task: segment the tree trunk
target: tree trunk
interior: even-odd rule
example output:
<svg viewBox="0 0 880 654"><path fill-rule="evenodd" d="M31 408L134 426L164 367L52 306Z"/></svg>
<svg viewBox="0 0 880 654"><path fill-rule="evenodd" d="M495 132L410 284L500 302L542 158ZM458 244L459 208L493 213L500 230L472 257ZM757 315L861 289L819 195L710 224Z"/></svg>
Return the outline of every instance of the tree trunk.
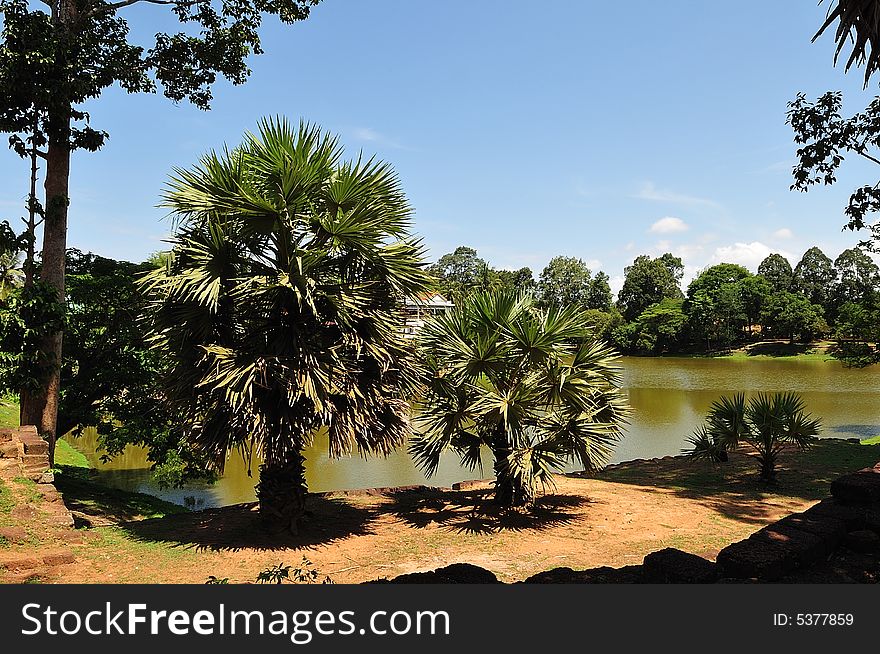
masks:
<svg viewBox="0 0 880 654"><path fill-rule="evenodd" d="M55 288L59 302L64 302L65 276L65 261L69 197L68 192L70 164L70 149L69 144L70 122L69 115L55 119L48 146L45 184L46 202L43 229L42 264L40 280ZM60 372L62 340L62 331L48 336L41 345L41 357L49 367L41 391L31 395L25 394L22 399L22 424L36 425L40 434L49 441L50 465L54 463L54 456L60 383Z"/></svg>
<svg viewBox="0 0 880 654"><path fill-rule="evenodd" d="M535 496L534 489L528 487L512 476L509 469L508 459L512 451L503 432L499 431L495 436L493 450L495 481L495 502L503 507L512 507L525 506L533 503Z"/></svg>
<svg viewBox="0 0 880 654"><path fill-rule="evenodd" d="M70 145L72 109L70 98L64 95L67 80L68 54L67 46L79 18L79 3L75 0L60 0L52 9L52 24L60 45L56 52L55 69L62 76L61 83L53 91L47 112L47 130L48 142L46 158L45 191L41 280L56 290L58 301L63 303L65 298L65 262L69 197ZM54 465L54 456L60 383L60 371L63 333L59 331L46 337L40 345L41 358L49 368L40 391L22 398L22 424L35 425L41 435L48 440L50 465Z"/></svg>
<svg viewBox="0 0 880 654"><path fill-rule="evenodd" d="M266 529L271 533L276 534L286 532L297 534L304 513L307 488L305 477L305 459L299 451L291 451L279 461L260 465L260 481L256 487L261 519Z"/></svg>

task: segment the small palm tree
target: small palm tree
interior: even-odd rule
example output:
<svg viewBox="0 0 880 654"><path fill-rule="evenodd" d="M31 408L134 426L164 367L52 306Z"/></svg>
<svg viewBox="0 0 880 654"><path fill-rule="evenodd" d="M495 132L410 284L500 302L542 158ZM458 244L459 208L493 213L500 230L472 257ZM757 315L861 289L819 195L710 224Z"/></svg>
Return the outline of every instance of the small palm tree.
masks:
<svg viewBox="0 0 880 654"><path fill-rule="evenodd" d="M617 355L610 348L589 338L591 329L582 312L574 307L538 309L531 297L495 292L471 295L446 314L428 324L421 335L422 358L426 366L423 410L418 419L418 434L409 446L413 457L429 477L437 470L442 453L449 448L457 452L465 465L473 469L481 466L481 450L488 447L494 459L495 499L503 506L527 505L534 500L538 484L553 487L552 472L575 460L586 469L596 470L608 462L614 444L618 441L630 409L619 386L619 370L614 364Z"/></svg>
<svg viewBox="0 0 880 654"><path fill-rule="evenodd" d="M797 394L786 392L771 394L760 393L746 401L744 394L739 393L731 397L723 396L712 404L705 424L698 428L688 442L692 445L683 452L695 459L706 460L715 463L726 461L728 453L746 443L754 449L753 457L760 463L760 478L769 483L775 482L778 456L786 447L793 446L801 450L808 449L821 428L821 422L805 413L803 400Z"/></svg>
<svg viewBox="0 0 880 654"><path fill-rule="evenodd" d="M152 301L152 339L168 360L167 388L172 406L183 421L189 442L221 470L231 448L262 457L257 493L262 517L273 531L297 531L307 494L303 451L320 427L328 430L330 455L387 454L410 436L408 394L416 381L408 346L402 335L402 299L425 291L431 279L423 269L422 247L408 236L411 211L392 168L374 160L343 161L336 139L305 123L294 129L281 119L261 122L258 135L248 134L240 148L207 155L194 170L176 171L164 198L178 220L169 257L144 280Z"/></svg>

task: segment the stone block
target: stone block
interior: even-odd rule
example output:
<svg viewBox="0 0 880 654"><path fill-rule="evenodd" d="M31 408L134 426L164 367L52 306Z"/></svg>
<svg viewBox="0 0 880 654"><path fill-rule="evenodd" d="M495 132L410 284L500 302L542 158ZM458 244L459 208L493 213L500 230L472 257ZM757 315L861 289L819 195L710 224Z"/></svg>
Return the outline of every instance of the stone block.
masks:
<svg viewBox="0 0 880 654"><path fill-rule="evenodd" d="M868 468L840 477L831 483L831 492L833 496L844 503L853 504L864 504L880 502L880 468Z"/></svg>
<svg viewBox="0 0 880 654"><path fill-rule="evenodd" d="M749 539L761 540L775 544L789 551L794 557L798 567L806 567L826 557L832 550L820 536L792 527L790 523L780 522L762 529Z"/></svg>
<svg viewBox="0 0 880 654"><path fill-rule="evenodd" d="M9 527L0 527L0 537L13 544L22 544L28 542L28 534L24 528L15 526Z"/></svg>
<svg viewBox="0 0 880 654"><path fill-rule="evenodd" d="M866 511L864 506L846 504L842 503L834 498L828 498L819 502L808 509L802 515L824 521L830 518L839 521L843 523L846 531L850 531L864 528Z"/></svg>
<svg viewBox="0 0 880 654"><path fill-rule="evenodd" d="M821 539L824 547L824 553L828 554L834 550L848 531L848 527L846 522L837 518L833 512L813 512L809 510L800 514L792 514L765 528L783 531L791 529L811 534Z"/></svg>
<svg viewBox="0 0 880 654"><path fill-rule="evenodd" d="M60 551L58 552L48 553L43 555L42 558L43 563L50 566L64 565L73 563L77 560L71 551Z"/></svg>
<svg viewBox="0 0 880 654"><path fill-rule="evenodd" d="M40 455L48 456L49 448L48 442L42 439L33 440L23 441L25 454Z"/></svg>
<svg viewBox="0 0 880 654"><path fill-rule="evenodd" d="M410 573L399 576L391 580L391 583L406 584L488 584L500 583L494 573L481 567L466 563L456 563L433 571Z"/></svg>
<svg viewBox="0 0 880 654"><path fill-rule="evenodd" d="M730 545L721 550L715 560L720 567L724 576L733 578L744 579L754 578L766 581L770 581L778 579L797 567L797 558L792 550L774 542L770 539L754 538L749 538Z"/></svg>
<svg viewBox="0 0 880 654"><path fill-rule="evenodd" d="M538 573L526 579L523 583L540 584L631 584L645 582L643 566L632 565L620 568L602 567L584 570L576 570L566 567L560 567Z"/></svg>
<svg viewBox="0 0 880 654"><path fill-rule="evenodd" d="M667 548L648 554L644 560L645 581L656 583L712 583L718 579L717 565L699 556L673 548Z"/></svg>
<svg viewBox="0 0 880 654"><path fill-rule="evenodd" d="M870 530L860 530L849 533L845 538L843 543L845 547L855 552L869 554L880 552L880 535Z"/></svg>

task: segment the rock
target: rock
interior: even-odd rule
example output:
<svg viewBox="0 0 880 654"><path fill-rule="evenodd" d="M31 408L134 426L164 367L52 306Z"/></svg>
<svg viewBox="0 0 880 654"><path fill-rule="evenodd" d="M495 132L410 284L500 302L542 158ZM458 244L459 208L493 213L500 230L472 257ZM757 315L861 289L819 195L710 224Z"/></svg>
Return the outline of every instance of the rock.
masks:
<svg viewBox="0 0 880 654"><path fill-rule="evenodd" d="M14 557L16 558L0 559L0 566L11 572L18 572L42 567L42 560L34 557Z"/></svg>
<svg viewBox="0 0 880 654"><path fill-rule="evenodd" d="M880 536L872 530L859 530L847 534L843 542L844 546L855 552L868 554L880 552Z"/></svg>
<svg viewBox="0 0 880 654"><path fill-rule="evenodd" d="M23 440L25 455L46 455L47 457L49 451L48 442L42 439L33 440L29 439L27 440Z"/></svg>
<svg viewBox="0 0 880 654"><path fill-rule="evenodd" d="M481 567L466 563L456 563L433 571L425 572L408 573L389 580L390 583L407 584L489 584L500 583L494 573Z"/></svg>
<svg viewBox="0 0 880 654"><path fill-rule="evenodd" d="M797 567L797 557L791 550L769 539L757 538L749 538L730 545L721 550L716 558L716 563L720 566L724 576L743 579L754 578L766 581L778 579Z"/></svg>
<svg viewBox="0 0 880 654"><path fill-rule="evenodd" d="M43 555L42 558L43 563L49 566L53 566L64 565L73 563L77 560L71 551L59 551L58 552L48 553Z"/></svg>
<svg viewBox="0 0 880 654"><path fill-rule="evenodd" d="M620 568L602 567L577 571L567 567L561 567L538 573L526 579L523 583L542 584L604 584L608 583L625 584L644 583L644 567L633 565Z"/></svg>
<svg viewBox="0 0 880 654"><path fill-rule="evenodd" d="M866 513L865 507L844 504L833 498L827 498L814 505L801 514L796 514L826 522L831 519L841 522L845 531L850 531L864 528ZM809 528L804 530L811 531Z"/></svg>
<svg viewBox="0 0 880 654"><path fill-rule="evenodd" d="M11 527L0 527L0 537L13 544L21 544L28 541L28 534L24 528L13 526Z"/></svg>
<svg viewBox="0 0 880 654"><path fill-rule="evenodd" d="M842 502L856 504L866 504L880 501L880 468L864 468L857 472L845 475L832 482L831 487L831 492L833 496Z"/></svg>
<svg viewBox="0 0 880 654"><path fill-rule="evenodd" d="M54 473L50 470L46 471L41 473L39 477L36 481L40 484L54 484Z"/></svg>
<svg viewBox="0 0 880 654"><path fill-rule="evenodd" d="M644 560L644 569L646 581L657 583L713 583L718 577L718 572L716 564L696 555L673 548L667 548L647 555Z"/></svg>
<svg viewBox="0 0 880 654"><path fill-rule="evenodd" d="M37 511L31 505L16 505L11 511L10 515L16 520L30 520L36 517Z"/></svg>
<svg viewBox="0 0 880 654"><path fill-rule="evenodd" d="M792 553L796 560L798 567L806 567L825 557L834 549L819 536L793 527L791 522L780 521L761 529L749 539L763 540L776 544Z"/></svg>
<svg viewBox="0 0 880 654"><path fill-rule="evenodd" d="M20 453L18 444L13 441L0 444L0 457L13 459L17 459Z"/></svg>

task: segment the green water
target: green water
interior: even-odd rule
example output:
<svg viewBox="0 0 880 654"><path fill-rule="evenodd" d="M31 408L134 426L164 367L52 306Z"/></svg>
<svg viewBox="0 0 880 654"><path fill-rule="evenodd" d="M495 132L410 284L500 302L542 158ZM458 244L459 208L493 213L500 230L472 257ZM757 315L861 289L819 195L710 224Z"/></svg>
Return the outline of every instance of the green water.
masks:
<svg viewBox="0 0 880 654"><path fill-rule="evenodd" d="M823 420L825 437L866 438L880 434L880 368L848 369L834 361L689 359L685 358L623 358L623 386L634 409L632 420L622 441L617 446L612 462L678 454L695 427L700 424L712 401L721 395L739 391L794 391L801 394L809 411ZM124 454L105 464L96 452L96 435L93 430L71 441L100 470L105 482L121 488L154 494L169 500L199 508L254 500L254 485L257 480L256 465L250 477L241 456L231 455L222 478L214 485L194 485L184 489L162 490L151 482L145 451L129 447ZM365 460L355 457L334 461L328 458L326 440L319 439L307 452L307 480L311 491L322 491L425 483L425 477L413 464L404 450L386 458ZM485 475L461 468L456 456L446 455L437 475L427 483L442 485L490 475L491 459L484 457Z"/></svg>

